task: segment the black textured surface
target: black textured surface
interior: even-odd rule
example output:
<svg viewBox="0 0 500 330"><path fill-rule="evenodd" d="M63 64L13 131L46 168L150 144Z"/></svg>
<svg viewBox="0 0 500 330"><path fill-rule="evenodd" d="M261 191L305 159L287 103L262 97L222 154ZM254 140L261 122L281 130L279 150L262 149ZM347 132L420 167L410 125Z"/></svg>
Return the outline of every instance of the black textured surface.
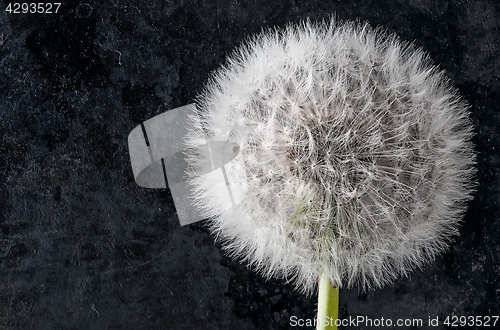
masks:
<svg viewBox="0 0 500 330"><path fill-rule="evenodd" d="M435 63L445 70L463 96L470 102L476 133L474 140L478 155L478 190L450 251L425 268L382 289L360 294L356 288L340 292L340 317L423 319L439 317L441 330L446 316L483 316L500 314L500 156L500 54L500 5L497 0L465 1L324 1L168 1L164 0L64 2L58 14L10 14L4 11L8 3L3 1L0 16L0 284L0 328L6 329L291 329L290 317L314 318L316 297L303 297L281 280L266 281L239 263L226 258L201 223L180 228L169 190L144 190L134 183L127 146L127 134L139 123L169 109L191 103L210 74L245 37L264 28L307 19L323 19L335 12L340 19L360 19L384 27L428 51ZM343 329L369 328L348 326Z"/></svg>

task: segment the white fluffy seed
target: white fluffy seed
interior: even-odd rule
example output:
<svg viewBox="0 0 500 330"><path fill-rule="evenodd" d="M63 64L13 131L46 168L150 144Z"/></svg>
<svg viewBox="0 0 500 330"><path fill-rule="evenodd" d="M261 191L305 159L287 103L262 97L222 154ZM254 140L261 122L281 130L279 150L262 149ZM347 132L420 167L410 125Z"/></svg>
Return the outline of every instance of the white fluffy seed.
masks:
<svg viewBox="0 0 500 330"><path fill-rule="evenodd" d="M220 213L221 206L229 203L213 187L225 187L200 176L196 169L205 161L194 151L188 153L190 183L197 206L209 220L211 230L233 257L246 261L266 277L281 277L294 282L298 289L306 293L313 293L320 273L325 273L339 286L361 285L364 289L381 286L430 261L446 248L450 236L457 234L457 225L465 209L464 202L471 199L475 158L471 142L472 128L466 103L462 101L443 75L421 50L379 30L349 22L343 24L332 21L328 23L291 25L285 29L265 31L241 46L228 59L228 63L217 71L197 101L202 126L193 124L187 144L193 151L207 133L214 140L235 142L241 146L241 165L232 170L232 176L244 188L245 198L230 210Z"/></svg>

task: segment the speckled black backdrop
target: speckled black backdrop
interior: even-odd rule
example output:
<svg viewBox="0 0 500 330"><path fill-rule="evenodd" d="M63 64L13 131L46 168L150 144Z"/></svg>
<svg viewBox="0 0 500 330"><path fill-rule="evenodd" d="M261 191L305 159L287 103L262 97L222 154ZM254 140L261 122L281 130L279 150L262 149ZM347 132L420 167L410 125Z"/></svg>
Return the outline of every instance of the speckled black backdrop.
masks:
<svg viewBox="0 0 500 330"><path fill-rule="evenodd" d="M410 1L285 0L211 1L123 0L78 2L73 0L63 3L58 14L10 14L4 11L8 3L3 1L0 16L0 292L0 329L290 329L290 317L309 318L315 317L315 297L308 298L294 292L292 286L280 280L266 281L239 263L227 258L201 223L180 227L169 190L144 190L134 183L127 146L127 134L139 123L169 109L191 103L210 74L245 37L266 27L307 19L325 19L335 12L340 19L358 19L381 25L424 48L451 79L471 105L479 167L478 190L461 227L461 233L448 252L429 265L383 289L361 294L356 288L340 292L340 317L401 318L440 318L440 330L447 315L483 316L500 314L500 214L499 210L500 90L500 6L498 0Z"/></svg>

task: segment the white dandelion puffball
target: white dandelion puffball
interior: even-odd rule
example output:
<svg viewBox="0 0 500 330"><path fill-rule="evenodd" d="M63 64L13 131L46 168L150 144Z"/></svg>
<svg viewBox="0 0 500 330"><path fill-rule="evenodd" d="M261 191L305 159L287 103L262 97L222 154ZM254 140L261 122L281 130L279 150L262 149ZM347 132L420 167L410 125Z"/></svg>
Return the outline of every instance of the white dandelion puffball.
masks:
<svg viewBox="0 0 500 330"><path fill-rule="evenodd" d="M432 65L425 52L378 29L352 22L338 23L333 20L327 23L303 23L282 29L268 30L250 39L228 57L227 64L216 71L197 101L199 120L192 120L187 139L188 183L192 189L193 203L207 218L211 230L231 256L247 263L267 278L276 277L293 282L298 290L308 294L314 292L320 275L325 273L334 285L346 288L358 283L363 289L381 286L432 260L446 249L452 235L458 234L457 225L472 194L475 157L471 141L472 130L467 104L463 102L438 68ZM206 139L230 142L240 147L238 157L224 168L236 200L231 208L223 208L229 203L227 194L220 193L227 185L199 172L207 157L196 150Z"/></svg>

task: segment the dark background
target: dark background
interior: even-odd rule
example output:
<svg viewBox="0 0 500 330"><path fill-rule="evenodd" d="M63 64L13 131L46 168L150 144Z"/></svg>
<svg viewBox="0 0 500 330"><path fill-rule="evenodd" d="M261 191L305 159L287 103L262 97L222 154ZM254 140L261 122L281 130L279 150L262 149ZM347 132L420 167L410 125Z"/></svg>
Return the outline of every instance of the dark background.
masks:
<svg viewBox="0 0 500 330"><path fill-rule="evenodd" d="M364 293L355 288L340 291L340 317L401 318L440 318L440 330L446 317L500 315L500 214L499 210L500 90L500 1L431 1L349 1L345 0L219 1L114 0L110 1L65 1L57 14L10 14L4 11L8 2L0 2L0 127L0 329L290 329L290 317L314 318L316 297L306 297L293 291L293 286L281 280L266 281L236 261L226 258L202 223L180 227L169 190L145 190L134 184L127 144L128 133L142 121L175 107L191 103L213 70L223 63L226 55L246 37L266 27L279 26L309 18L315 20L327 19L335 12L338 18L367 20L374 26L380 25L423 48L447 74L470 104L476 134L474 141L478 155L478 189L461 226L460 233L448 251L432 263L387 287Z"/></svg>

